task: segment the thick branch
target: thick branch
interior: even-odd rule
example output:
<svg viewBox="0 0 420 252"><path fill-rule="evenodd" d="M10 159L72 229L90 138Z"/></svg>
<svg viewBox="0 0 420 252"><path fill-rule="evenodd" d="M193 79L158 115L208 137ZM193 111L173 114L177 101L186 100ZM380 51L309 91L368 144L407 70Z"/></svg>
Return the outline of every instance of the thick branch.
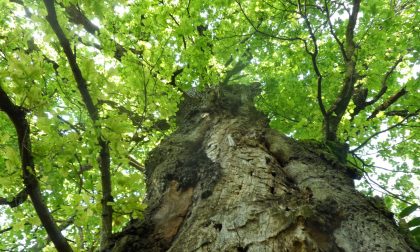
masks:
<svg viewBox="0 0 420 252"><path fill-rule="evenodd" d="M96 36L100 34L100 29L94 24L90 21L78 6L74 5L65 6L62 3L61 6L64 7L66 12L69 17L69 21L73 23L78 25L82 25L87 32L95 36ZM114 40L112 40L112 41L115 46L115 50L114 57L119 61L121 61L121 58L127 53L127 49L122 45L120 44ZM141 58L142 54L142 51L137 50L133 48L128 49L136 55L140 56ZM97 44L94 44L95 48L99 49L97 50L102 50L101 46Z"/></svg>
<svg viewBox="0 0 420 252"><path fill-rule="evenodd" d="M352 58L354 54L356 48L354 40L354 31L356 26L358 14L360 9L360 4L361 0L353 0L353 6L351 15L350 15L346 30L346 46L345 50L347 54L347 60L352 60Z"/></svg>
<svg viewBox="0 0 420 252"><path fill-rule="evenodd" d="M404 117L408 115L409 113L409 111L407 110L392 110L394 111L389 111L385 112L385 115L388 116L399 116Z"/></svg>
<svg viewBox="0 0 420 252"><path fill-rule="evenodd" d="M66 37L63 31L58 22L54 5L54 1L50 0L44 0L44 2L48 12L48 14L46 18L49 23L51 27L54 31L67 58L69 63L83 100L87 108L88 112L90 116L94 121L98 120L98 113L88 90L88 87L86 82L82 75L81 71L76 61L76 58L72 51L71 46L69 41Z"/></svg>
<svg viewBox="0 0 420 252"><path fill-rule="evenodd" d="M18 138L18 142L21 160L21 165L23 180L26 191L30 197L37 214L46 230L48 235L53 242L58 251L73 251L58 228L49 210L43 200L38 180L36 174L32 153L30 135L30 129L29 124L26 118L26 111L21 107L15 105L0 86L0 110L5 112L13 123L17 133Z"/></svg>
<svg viewBox="0 0 420 252"><path fill-rule="evenodd" d="M66 37L58 21L53 0L44 0L44 3L47 9L48 14L46 18L57 37L70 65L79 90L90 117L94 124L97 124L99 119L99 113L93 102L91 95L90 95L86 81L83 77L80 69L76 61L76 57L71 48L69 40ZM102 207L102 223L101 246L105 245L109 237L112 233L112 206L108 203L113 201L111 193L112 190L111 185L110 162L110 156L108 142L103 139L100 134L98 137L98 143L100 147L99 160L99 165L101 173L102 197L101 203Z"/></svg>
<svg viewBox="0 0 420 252"><path fill-rule="evenodd" d="M368 118L368 120L369 120L376 117L376 116L380 111L384 111L385 110L397 101L403 96L408 93L408 92L404 86L402 89L401 89L396 93L390 97L376 108Z"/></svg>
<svg viewBox="0 0 420 252"><path fill-rule="evenodd" d="M70 23L71 22L75 24L82 25L86 31L93 35L98 34L99 34L99 27L98 27L91 22L84 14L80 9L78 6L71 4L71 5L64 7L66 12L69 16Z"/></svg>
<svg viewBox="0 0 420 252"><path fill-rule="evenodd" d="M42 249L51 241L48 237L41 243L37 243L29 249L32 251L42 251ZM58 227L60 231L64 230L65 229L74 223L74 221L75 217L73 216L71 217L65 221Z"/></svg>
<svg viewBox="0 0 420 252"><path fill-rule="evenodd" d="M248 47L242 55L245 59L246 60L241 60L241 59L226 73L225 77L221 83L223 85L227 85L228 83L234 75L238 74L244 69L248 66L252 58L252 53L251 55L250 51ZM226 62L225 66L227 64Z"/></svg>
<svg viewBox="0 0 420 252"><path fill-rule="evenodd" d="M327 140L333 141L337 141L337 134L338 126L345 112L353 94L354 89L354 85L358 78L356 67L356 60L354 56L355 54L356 46L354 40L354 31L357 21L357 17L359 12L360 6L360 0L353 0L353 6L351 15L350 15L346 30L346 42L344 50L346 54L345 61L345 74L341 90L336 100L327 111L327 120L324 124L324 128L327 128L325 136Z"/></svg>
<svg viewBox="0 0 420 252"><path fill-rule="evenodd" d="M400 56L395 62L391 68L386 72L382 80L381 85L381 89L378 93L371 101L367 101L366 104L367 106L375 103L386 93L388 86L388 80L392 74L395 70L399 63L401 63L403 59L403 56Z"/></svg>
<svg viewBox="0 0 420 252"><path fill-rule="evenodd" d="M388 88L388 80L389 78L395 70L399 63L402 62L403 57L401 56L396 60L391 68L385 73L383 78L381 82L381 88L380 90L371 101L366 101L368 93L368 89L361 87L358 90L357 87L355 91L353 94L353 100L355 104L356 107L351 115L351 120L352 120L362 111L367 107L376 103L386 92ZM360 92L365 92L365 94L364 94Z"/></svg>
<svg viewBox="0 0 420 252"><path fill-rule="evenodd" d="M16 207L22 204L27 200L28 194L26 190L27 189L24 189L18 193L13 199L9 200L5 198L0 197L0 205L7 205L12 208Z"/></svg>
<svg viewBox="0 0 420 252"><path fill-rule="evenodd" d="M174 87L178 87L176 85L176 80L177 76L181 74L183 72L184 68L181 68L176 70L172 73L171 78L171 80L169 84Z"/></svg>

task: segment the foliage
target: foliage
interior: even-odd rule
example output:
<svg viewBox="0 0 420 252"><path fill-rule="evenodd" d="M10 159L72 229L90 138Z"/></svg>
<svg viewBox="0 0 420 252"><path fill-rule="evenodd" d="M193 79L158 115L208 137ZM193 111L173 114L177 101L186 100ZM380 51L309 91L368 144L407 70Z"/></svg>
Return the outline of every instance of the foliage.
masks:
<svg viewBox="0 0 420 252"><path fill-rule="evenodd" d="M174 129L174 117L183 93L193 87L260 82L264 90L255 103L271 118L271 126L299 139L333 140L350 146L348 161L366 172L360 188L369 194L378 189L384 196L385 204L410 222L410 230L418 230L418 217L403 214L419 204L419 173L419 83L418 79L420 22L418 1L410 0L386 1L372 0L360 2L356 0L282 1L267 0L163 1L143 0L105 1L60 0L56 1L0 0L0 87L15 106L23 108L30 128L31 153L34 159L34 173L40 184L43 199L59 228L75 248L85 250L99 247L102 211L108 204L113 210L112 231L119 231L129 219L141 218L144 209L145 183L143 173L143 164L146 154ZM22 163L16 127L6 114L1 111L0 116L0 221L0 249L16 250L41 249L49 250L53 248L26 192L21 172L28 168ZM104 175L108 159L113 200L104 198ZM380 157L388 167L376 164L371 157ZM3 100L0 109L6 111ZM99 155L107 150L109 155Z"/></svg>

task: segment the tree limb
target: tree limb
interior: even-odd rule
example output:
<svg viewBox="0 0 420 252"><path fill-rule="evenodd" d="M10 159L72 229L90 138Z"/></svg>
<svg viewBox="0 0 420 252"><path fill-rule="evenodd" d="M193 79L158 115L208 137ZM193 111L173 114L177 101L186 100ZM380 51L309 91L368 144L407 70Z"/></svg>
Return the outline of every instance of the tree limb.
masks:
<svg viewBox="0 0 420 252"><path fill-rule="evenodd" d="M324 125L324 135L328 135L329 124L329 120L327 120L328 115L324 104L322 98L322 85L323 77L319 69L317 59L319 52L317 39L313 30L310 22L306 13L306 11L302 5L298 0L298 9L299 13L303 18L305 22L306 28L307 28L314 47L314 50L311 52L306 41L307 40L303 40L306 52L310 55L313 68L317 77L317 102L324 119L324 122L326 122L326 125Z"/></svg>
<svg viewBox="0 0 420 252"><path fill-rule="evenodd" d="M6 232L10 231L14 228L11 227L10 227L0 230L0 234L2 234Z"/></svg>
<svg viewBox="0 0 420 252"><path fill-rule="evenodd" d="M169 84L174 87L178 87L176 85L176 77L182 73L184 69L185 68L180 68L176 70L172 73L171 78L171 80Z"/></svg>
<svg viewBox="0 0 420 252"><path fill-rule="evenodd" d="M81 132L80 129L68 121L63 118L62 116L58 115L56 117L65 124L67 125L73 130L80 136L81 136Z"/></svg>
<svg viewBox="0 0 420 252"><path fill-rule="evenodd" d="M49 237L48 237L41 243L37 243L29 249L31 250L29 251L42 251L43 248L51 241ZM59 230L61 231L65 229L74 223L75 216L73 216L71 217L63 222L63 223L58 226Z"/></svg>
<svg viewBox="0 0 420 252"><path fill-rule="evenodd" d="M364 168L359 168L356 164L352 163L354 165L362 171L363 171L363 175L366 179L366 180L371 187L372 189L377 190L372 186L371 182L396 199L397 199L406 203L411 204L410 202L403 198L403 196L401 195L396 194L388 190L384 187L375 181L374 179L370 178L369 174L366 171L365 173L364 167L369 166L373 166L368 164L364 161L364 160L355 154L353 152L352 156L359 161L360 161L363 167Z"/></svg>
<svg viewBox="0 0 420 252"><path fill-rule="evenodd" d="M57 37L70 65L80 93L89 115L94 124L97 124L99 119L99 113L93 102L93 100L89 92L87 84L76 61L76 57L71 48L70 42L66 37L57 19L57 16L53 0L44 0L44 1L48 14L46 18ZM109 146L107 140L106 142L100 134L97 140L100 147L99 160L99 166L101 174L102 196L101 204L102 206L102 221L101 246L105 246L108 239L112 233L112 206L108 203L113 201L111 183Z"/></svg>
<svg viewBox="0 0 420 252"><path fill-rule="evenodd" d="M399 116L404 117L408 115L409 111L405 109L403 110L397 110L389 111L385 112L385 115L388 116Z"/></svg>
<svg viewBox="0 0 420 252"><path fill-rule="evenodd" d="M98 106L105 104L115 109L121 114L126 114L133 124L134 125L140 126L143 122L145 118L143 117L145 116L141 116L131 110L130 110L125 107L120 105L116 102L109 100L98 100Z"/></svg>
<svg viewBox="0 0 420 252"><path fill-rule="evenodd" d="M69 21L75 24L82 25L86 31L93 35L98 35L100 32L99 27L98 27L89 20L80 9L79 6L77 6L73 4L66 6L62 3L59 5L64 8L69 17Z"/></svg>
<svg viewBox="0 0 420 252"><path fill-rule="evenodd" d="M403 87L396 93L390 97L376 108L368 118L368 120L375 118L378 113L385 110L389 107L403 96L409 92L406 89L406 87Z"/></svg>
<svg viewBox="0 0 420 252"><path fill-rule="evenodd" d="M324 122L326 130L325 139L332 141L337 141L337 134L338 126L347 108L352 96L354 89L354 85L358 78L358 74L356 68L356 61L355 57L356 45L354 41L354 31L357 21L357 17L359 12L360 6L360 0L353 0L353 5L352 12L350 15L346 30L345 47L344 49L345 53L345 71L343 83L340 92L335 101L327 111L327 118L326 122Z"/></svg>
<svg viewBox="0 0 420 252"><path fill-rule="evenodd" d="M248 16L245 12L239 0L235 0L235 1L238 5L242 14L243 14L248 23L251 25L255 32L265 36L279 40L286 41L302 41L302 39L298 37L292 37L276 36L260 30L253 22Z"/></svg>
<svg viewBox="0 0 420 252"><path fill-rule="evenodd" d="M329 26L330 32L333 37L337 43L338 45L344 60L346 61L347 59L347 55L344 46L343 42L341 41L340 40L335 32L333 25L330 18L331 18L331 15L328 6L327 0L324 0L324 7L326 14L327 21Z"/></svg>
<svg viewBox="0 0 420 252"><path fill-rule="evenodd" d="M252 59L252 55L249 49L248 47L242 55L245 59L245 61L241 60L240 60L229 70L227 72L225 76L225 77L221 83L223 85L227 85L228 83L234 75L238 74L250 64L250 60ZM230 64L231 61L229 60L225 65L225 66ZM232 60L233 62L233 57Z"/></svg>
<svg viewBox="0 0 420 252"><path fill-rule="evenodd" d="M88 19L79 7L75 5L71 4L68 6L64 6L64 4L59 4L64 8L66 12L69 17L69 21L73 23L78 25L82 25L87 32L95 36L100 35L100 29ZM127 49L123 46L112 39L113 44L115 45L115 49L114 56L118 61L121 61L122 57L127 53ZM130 48L131 52L141 57L142 55L142 51L135 50L134 48ZM101 45L95 44L95 48L99 50L103 49Z"/></svg>
<svg viewBox="0 0 420 252"><path fill-rule="evenodd" d="M420 110L420 109L419 109L414 112L409 114L405 117L399 122L381 131L379 131L373 134L367 138L357 147L352 150L348 151L351 153L354 153L362 148L367 144L368 144L371 139L379 135L380 134L388 131L403 124L404 122L405 121L412 117L413 117L419 114Z"/></svg>
<svg viewBox="0 0 420 252"><path fill-rule="evenodd" d="M394 63L390 69L386 72L382 80L381 85L381 90L375 96L372 100L366 102L367 107L368 106L373 104L377 102L386 92L388 87L388 83L387 82L389 78L395 70L398 65L402 62L403 58L403 56L400 56Z"/></svg>
<svg viewBox="0 0 420 252"><path fill-rule="evenodd" d="M52 216L43 199L37 177L31 148L30 127L26 117L26 110L21 107L15 105L0 86L0 110L5 112L14 125L18 138L18 142L21 161L21 166L25 188L30 197L37 214L46 230L48 235L53 242L57 250L66 252L72 250L70 246L58 228Z"/></svg>
<svg viewBox="0 0 420 252"><path fill-rule="evenodd" d="M130 155L127 155L127 157L129 161L129 165L133 167L137 170L143 173L145 172L145 168L144 165L140 164L135 158Z"/></svg>
<svg viewBox="0 0 420 252"><path fill-rule="evenodd" d="M86 31L95 36L100 35L100 29L94 24L90 21L79 7L75 5L64 6L64 4L60 4L65 10L69 17L69 21L75 24L82 25ZM112 43L115 45L115 49L114 58L121 62L122 58L128 51L141 58L145 61L143 57L143 50L137 50L134 48L126 48L115 40L111 39ZM183 72L183 68L174 71L171 76L171 80L169 84L177 89L176 82L176 77ZM101 50L103 49L101 45L93 44L96 49ZM156 72L153 76L157 76ZM184 41L184 48L185 46L185 38ZM150 63L145 63L148 65ZM81 38L78 39L81 41Z"/></svg>
<svg viewBox="0 0 420 252"><path fill-rule="evenodd" d="M360 91L364 90L366 93L362 99L359 99L360 93L356 91L358 90L357 87L353 95L353 100L356 106L354 110L351 114L351 121L362 111L367 107L372 105L376 103L386 92L388 88L388 80L389 78L395 70L399 63L403 61L403 56L400 56L394 63L390 69L385 73L383 78L381 82L381 88L379 91L372 100L368 101L366 101L368 93L367 94L368 90L366 88L360 87Z"/></svg>
<svg viewBox="0 0 420 252"><path fill-rule="evenodd" d="M66 56L69 62L69 63L83 100L90 116L94 121L98 121L98 113L88 90L87 84L76 61L76 58L72 51L71 46L69 41L66 37L63 31L58 22L54 5L54 1L50 0L44 0L44 2L48 12L46 19L55 33Z"/></svg>
<svg viewBox="0 0 420 252"><path fill-rule="evenodd" d="M22 189L13 199L9 200L5 198L1 197L0 198L0 205L7 205L11 208L17 207L18 206L22 204L27 200L28 196L26 189Z"/></svg>

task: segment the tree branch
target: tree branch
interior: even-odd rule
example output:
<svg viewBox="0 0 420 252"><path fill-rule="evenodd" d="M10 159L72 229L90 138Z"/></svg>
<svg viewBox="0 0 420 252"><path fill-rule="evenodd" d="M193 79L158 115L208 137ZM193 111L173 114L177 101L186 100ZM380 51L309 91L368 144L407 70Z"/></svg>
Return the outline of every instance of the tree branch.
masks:
<svg viewBox="0 0 420 252"><path fill-rule="evenodd" d="M334 30L334 28L330 18L331 16L328 6L327 0L324 0L324 5L326 13L328 25L329 25L330 32L333 37L337 43L338 45L344 60L347 61L347 55L344 46L343 42L341 41L340 40Z"/></svg>
<svg viewBox="0 0 420 252"><path fill-rule="evenodd" d="M37 243L29 249L31 250L29 251L42 251L43 248L51 241L49 237L48 237L42 242L44 243ZM58 227L60 231L64 230L65 229L74 223L75 216L73 216L63 222L59 227Z"/></svg>
<svg viewBox="0 0 420 252"><path fill-rule="evenodd" d="M178 87L176 85L176 77L182 73L184 69L185 68L181 68L176 70L172 73L171 78L171 80L169 84L174 87Z"/></svg>
<svg viewBox="0 0 420 252"><path fill-rule="evenodd" d="M14 228L11 227L10 227L0 230L0 234L2 234L6 232L10 231Z"/></svg>
<svg viewBox="0 0 420 252"><path fill-rule="evenodd" d="M385 73L383 78L381 82L381 88L380 90L371 101L366 101L368 94L368 89L361 86L359 88L356 88L353 94L353 100L356 107L351 115L351 120L352 120L362 111L367 107L376 103L386 92L388 88L388 80L389 78L395 70L399 63L402 62L403 58L402 56L396 60L391 68ZM359 92L365 92L365 94L361 95L363 94Z"/></svg>
<svg viewBox="0 0 420 252"><path fill-rule="evenodd" d="M313 44L314 48L313 52L310 51L306 40L303 40L306 52L310 55L313 68L316 74L317 78L317 100L320 110L327 125L324 125L324 135L328 135L329 124L328 115L324 104L322 98L322 85L323 77L319 69L317 59L319 52L317 39L312 28L312 26L309 20L305 10L302 9L302 4L298 0L298 9L299 13L303 18Z"/></svg>
<svg viewBox="0 0 420 252"><path fill-rule="evenodd" d="M284 41L302 41L302 39L298 37L292 37L276 36L260 30L252 21L245 12L239 0L235 0L235 1L238 5L242 14L243 14L248 23L251 25L255 32L268 37Z"/></svg>
<svg viewBox="0 0 420 252"><path fill-rule="evenodd" d="M100 31L98 27L89 20L80 9L79 6L73 5L75 4L71 4L68 6L64 6L63 2L59 5L64 8L69 17L69 21L75 24L82 25L87 32L93 35L99 35Z"/></svg>
<svg viewBox="0 0 420 252"><path fill-rule="evenodd" d="M131 110L130 110L125 107L120 105L116 102L109 100L98 100L98 106L105 104L116 110L121 114L126 114L133 124L134 125L140 126L143 122L145 118L143 117L145 116L141 116Z"/></svg>
<svg viewBox="0 0 420 252"><path fill-rule="evenodd" d="M221 83L223 85L227 85L228 83L234 75L238 74L250 64L250 60L252 59L252 55L249 49L248 47L242 55L245 59L245 64L243 60L239 60L230 70L228 70L225 76L225 77ZM230 64L230 62L228 61L229 63L226 63L225 66ZM233 57L232 60L233 62Z"/></svg>
<svg viewBox="0 0 420 252"><path fill-rule="evenodd" d="M368 173L364 171L364 168L360 168L355 164L353 163L356 167L362 171L363 171L363 175L366 179L366 180L371 187L373 189L379 191L373 187L371 183L371 182L375 184L376 186L380 187L383 191L387 193L396 199L400 200L406 203L410 204L412 204L405 199L401 197L404 197L401 195L395 194L384 187L375 181L376 180L371 179ZM363 167L369 166L373 166L372 165L366 164L366 162L361 158L355 154L353 152L352 157L360 161Z"/></svg>
<svg viewBox="0 0 420 252"><path fill-rule="evenodd" d="M89 92L87 84L76 61L76 57L71 48L70 42L66 37L59 23L58 22L54 4L54 0L44 0L44 1L48 14L46 18L57 37L70 65L80 93L89 115L94 124L97 124L99 119L99 113L93 102L92 98ZM102 206L102 218L101 241L101 247L105 246L109 237L112 233L112 207L109 203L113 201L111 183L109 146L107 140L106 142L100 134L97 140L100 147L99 160L99 166L101 174L102 196L101 204ZM97 125L95 127L101 128Z"/></svg>
<svg viewBox="0 0 420 252"><path fill-rule="evenodd" d="M127 157L129 161L129 165L133 167L137 170L143 173L145 172L145 168L144 165L140 164L135 158L130 155L127 155Z"/></svg>
<svg viewBox="0 0 420 252"><path fill-rule="evenodd" d="M82 11L78 6L72 4L68 6L64 6L64 4L60 4L65 10L69 17L69 21L73 23L78 25L82 25L87 32L95 36L99 35L100 33L100 29L88 19ZM118 43L114 40L110 40L114 43L115 47L114 57L119 61L121 61L122 57L127 53L127 49L125 49L122 45ZM139 56L142 56L142 52L134 49L130 47L130 51L135 54ZM94 45L98 50L102 50L102 46L96 44Z"/></svg>
<svg viewBox="0 0 420 252"><path fill-rule="evenodd" d="M326 130L325 139L332 141L337 141L337 134L338 126L347 108L353 94L354 89L354 85L358 78L356 67L356 60L354 56L356 49L356 45L354 41L354 31L357 21L357 17L359 12L360 6L360 0L353 0L353 5L352 12L350 15L346 30L346 42L344 50L346 54L345 57L345 71L343 83L340 92L335 101L328 110L327 113L328 114L326 123L324 122Z"/></svg>
<svg viewBox="0 0 420 252"><path fill-rule="evenodd" d="M350 153L354 153L362 148L367 144L368 144L371 139L379 135L380 134L388 131L403 124L404 122L405 121L412 117L413 117L419 114L420 110L420 109L419 109L414 112L409 114L405 117L399 122L381 131L375 133L370 136L363 141L359 146L354 149L349 151Z"/></svg>
<svg viewBox="0 0 420 252"><path fill-rule="evenodd" d="M385 115L388 116L399 116L404 117L408 115L409 111L407 110L392 110L394 111L389 111L385 112Z"/></svg>
<svg viewBox="0 0 420 252"><path fill-rule="evenodd" d="M403 87L396 93L390 97L376 108L368 118L368 120L375 118L378 113L385 110L398 100L403 96L408 93L408 92L405 87Z"/></svg>
<svg viewBox="0 0 420 252"><path fill-rule="evenodd" d="M80 136L81 136L81 134L80 129L68 121L63 118L62 116L58 115L56 117L65 124L67 125Z"/></svg>
<svg viewBox="0 0 420 252"><path fill-rule="evenodd" d="M63 31L58 22L54 5L54 1L50 0L44 0L44 2L48 12L46 19L55 33L66 56L69 62L69 63L83 100L87 108L88 112L90 116L94 121L98 121L98 113L88 90L88 87L86 82L82 75L81 71L76 61L76 58L72 51L71 46L69 41L66 37Z"/></svg>
<svg viewBox="0 0 420 252"><path fill-rule="evenodd" d="M64 6L64 4L59 4L64 8L66 12L69 16L69 20L75 24L82 25L86 31L95 36L100 35L100 29L90 21L79 7L75 5ZM122 45L113 39L110 39L115 46L114 58L120 61L125 54L129 51L140 58L145 62L147 61L143 57L143 51L132 48L126 48ZM183 68L174 71L171 77L171 81L169 84L177 89L176 82L176 77L183 72ZM96 49L101 50L103 49L101 45L93 44ZM184 41L184 46L186 46L185 43L185 38ZM153 76L157 76L156 72ZM148 62L146 64L150 66ZM81 41L81 38L78 39Z"/></svg>
<svg viewBox="0 0 420 252"><path fill-rule="evenodd" d="M366 173L363 175L366 177L369 184L373 189L374 187L370 184L372 183L379 187L380 188L386 193L390 195L394 198L399 200L408 204L411 204L408 200L404 199L402 195L399 195L394 193L387 189L383 186L378 183L373 179Z"/></svg>
<svg viewBox="0 0 420 252"><path fill-rule="evenodd" d="M8 200L5 198L0 197L0 205L7 205L11 208L17 207L18 206L22 204L27 200L28 196L26 189L22 189L13 199L9 200Z"/></svg>
<svg viewBox="0 0 420 252"><path fill-rule="evenodd" d="M53 242L57 250L66 252L72 250L64 237L61 233L43 199L38 180L36 176L36 172L32 154L30 134L30 127L26 117L26 111L21 107L15 105L0 86L0 110L5 112L14 125L18 138L18 142L21 161L21 166L25 188L30 197L37 214L46 230L48 235Z"/></svg>
<svg viewBox="0 0 420 252"><path fill-rule="evenodd" d="M403 58L403 56L400 56L394 63L390 69L386 72L382 80L381 85L381 90L375 96L372 100L366 102L366 106L372 105L373 104L377 102L386 92L388 87L388 83L387 82L389 78L395 70L398 65L402 62Z"/></svg>
<svg viewBox="0 0 420 252"><path fill-rule="evenodd" d="M109 100L99 100L98 102L98 106L100 106L104 104L106 104L116 110L121 114L126 114L134 126L141 127L144 121L144 120L149 119L149 120L154 122L154 124L150 127L145 130L148 130L155 129L162 130L166 130L170 128L170 127L169 123L165 120L164 119L158 120L154 119L156 118L147 117L144 115L140 115L130 110L125 107L120 105L116 102Z"/></svg>
<svg viewBox="0 0 420 252"><path fill-rule="evenodd" d="M347 60L351 60L354 54L356 47L354 40L354 31L357 23L357 19L360 8L360 4L361 0L353 0L353 5L351 14L349 17L349 19L346 30L346 46L345 50L347 54Z"/></svg>

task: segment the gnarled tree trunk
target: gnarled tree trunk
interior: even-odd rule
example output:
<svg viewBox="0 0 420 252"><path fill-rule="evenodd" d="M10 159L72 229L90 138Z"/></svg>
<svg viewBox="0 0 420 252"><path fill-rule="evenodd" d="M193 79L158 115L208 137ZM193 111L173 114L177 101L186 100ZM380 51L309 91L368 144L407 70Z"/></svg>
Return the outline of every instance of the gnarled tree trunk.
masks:
<svg viewBox="0 0 420 252"><path fill-rule="evenodd" d="M412 251L389 214L371 200L355 190L352 171L317 144L299 143L268 128L266 118L253 107L253 99L256 88L252 86L226 86L217 91L208 91L204 94L194 94L186 97L178 114L178 130L166 139L151 153L146 165L148 189L148 209L144 220L131 222L124 231L114 236L108 247L113 251L349 251Z"/></svg>

